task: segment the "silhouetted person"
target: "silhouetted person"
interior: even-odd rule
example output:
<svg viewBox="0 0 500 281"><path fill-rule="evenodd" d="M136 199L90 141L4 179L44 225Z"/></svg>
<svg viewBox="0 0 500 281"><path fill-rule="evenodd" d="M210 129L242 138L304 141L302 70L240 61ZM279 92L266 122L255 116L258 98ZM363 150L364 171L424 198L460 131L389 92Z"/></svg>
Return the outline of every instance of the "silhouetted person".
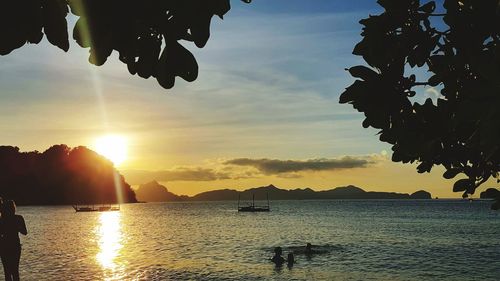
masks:
<svg viewBox="0 0 500 281"><path fill-rule="evenodd" d="M312 247L311 243L307 243L306 245L305 254L307 255L311 255L317 253L316 251L312 249Z"/></svg>
<svg viewBox="0 0 500 281"><path fill-rule="evenodd" d="M293 252L289 252L291 253L288 253L287 260L287 266L288 268L292 268L295 262L294 256Z"/></svg>
<svg viewBox="0 0 500 281"><path fill-rule="evenodd" d="M275 263L276 266L282 266L285 261L285 260L282 256L282 248L280 247L276 247L274 251L275 254L271 259L272 262Z"/></svg>
<svg viewBox="0 0 500 281"><path fill-rule="evenodd" d="M16 207L14 201L8 199L2 206L1 210L2 214L0 221L0 230L1 238L0 242L2 250L1 253L1 260L4 268L5 280L10 281L14 281L19 280L19 264L21 252L21 246L18 233L25 235L27 235L27 231L24 219L21 215L15 215Z"/></svg>

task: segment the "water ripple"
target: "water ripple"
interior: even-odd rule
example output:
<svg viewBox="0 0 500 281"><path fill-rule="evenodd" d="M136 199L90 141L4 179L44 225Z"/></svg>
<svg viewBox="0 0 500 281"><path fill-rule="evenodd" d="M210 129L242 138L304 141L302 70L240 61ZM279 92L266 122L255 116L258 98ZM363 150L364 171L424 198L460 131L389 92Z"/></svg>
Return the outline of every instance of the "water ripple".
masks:
<svg viewBox="0 0 500 281"><path fill-rule="evenodd" d="M498 280L500 273L500 213L490 211L488 202L465 203L461 201L364 201L334 200L330 201L274 201L272 213L244 214L235 211L235 203L215 202L123 205L120 213L76 213L69 207L19 207L19 213L24 215L30 232L23 240L21 275L24 280L420 280ZM296 253L296 264L292 269L275 267L269 260L276 245L283 247L285 255L291 251ZM300 250L310 241L321 254L306 256Z"/></svg>

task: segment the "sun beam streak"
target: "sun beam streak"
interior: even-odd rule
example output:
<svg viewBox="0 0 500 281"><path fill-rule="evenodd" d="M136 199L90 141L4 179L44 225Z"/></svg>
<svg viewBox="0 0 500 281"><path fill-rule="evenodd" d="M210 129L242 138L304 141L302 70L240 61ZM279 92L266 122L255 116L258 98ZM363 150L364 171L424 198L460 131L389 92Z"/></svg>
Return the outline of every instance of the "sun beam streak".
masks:
<svg viewBox="0 0 500 281"><path fill-rule="evenodd" d="M97 99L98 106L100 110L101 118L103 125L103 129L109 130L109 125L108 118L101 79L98 73L97 66L87 64L88 69L91 77L93 90ZM92 31L89 27L90 26L87 21L88 17L79 17L78 22L78 34L80 39L83 46L93 46ZM77 12L77 14L83 15L87 13L83 2L77 1L73 1L72 6Z"/></svg>
<svg viewBox="0 0 500 281"><path fill-rule="evenodd" d="M97 100L97 104L101 117L101 129L108 133L111 131L111 127L109 121L101 78L99 74L96 66L87 63L92 82L92 86ZM86 17L81 17L78 19L82 21L79 29L81 38L84 46L93 46L92 34L92 30L88 27L90 26L88 22L86 22ZM120 175L115 170L114 175L114 181L117 198L116 198L118 203L124 203L123 199L122 188L120 180ZM81 2L75 1L75 8L80 12L78 13L82 15L86 14L85 7Z"/></svg>
<svg viewBox="0 0 500 281"><path fill-rule="evenodd" d="M118 203L123 203L124 201L123 189L120 178L121 177L119 173L116 171L114 171L114 181L117 198Z"/></svg>

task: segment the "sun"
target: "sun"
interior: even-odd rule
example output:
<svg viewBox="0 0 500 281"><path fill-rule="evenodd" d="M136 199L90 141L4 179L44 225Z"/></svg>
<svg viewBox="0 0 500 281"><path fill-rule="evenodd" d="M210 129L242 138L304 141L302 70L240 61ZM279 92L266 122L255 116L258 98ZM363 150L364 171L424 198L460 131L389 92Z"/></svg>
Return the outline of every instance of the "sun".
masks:
<svg viewBox="0 0 500 281"><path fill-rule="evenodd" d="M122 163L126 160L127 156L127 141L125 137L118 135L107 135L96 138L94 146L95 147L95 151L109 160L116 166L120 165Z"/></svg>

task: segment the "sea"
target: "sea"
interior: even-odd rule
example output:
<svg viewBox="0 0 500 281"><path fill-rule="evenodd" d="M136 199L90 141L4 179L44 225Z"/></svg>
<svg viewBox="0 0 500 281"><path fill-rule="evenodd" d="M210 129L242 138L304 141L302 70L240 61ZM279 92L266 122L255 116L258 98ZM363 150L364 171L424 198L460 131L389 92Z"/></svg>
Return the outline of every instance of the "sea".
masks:
<svg viewBox="0 0 500 281"><path fill-rule="evenodd" d="M500 212L490 210L490 201L435 200L322 200L318 201L272 201L270 213L237 213L237 202L204 202L124 204L118 212L77 213L69 206L43 207L18 207L18 214L24 216L29 234L22 237L22 253L20 267L21 280L419 280L500 280ZM276 267L270 260L276 246L282 247L285 258L289 252L294 252L296 263L291 267ZM316 254L304 255L305 243L311 243Z"/></svg>

